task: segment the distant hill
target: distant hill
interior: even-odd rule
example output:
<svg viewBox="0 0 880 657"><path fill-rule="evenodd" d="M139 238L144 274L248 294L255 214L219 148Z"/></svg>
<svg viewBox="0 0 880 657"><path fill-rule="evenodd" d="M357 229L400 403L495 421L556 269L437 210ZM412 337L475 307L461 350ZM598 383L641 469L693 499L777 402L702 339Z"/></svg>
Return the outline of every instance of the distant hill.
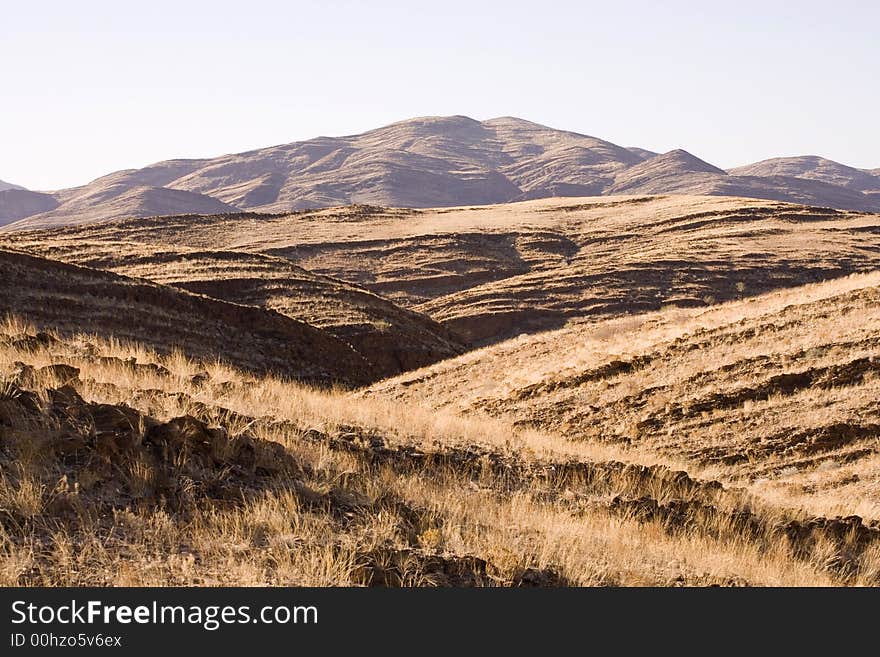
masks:
<svg viewBox="0 0 880 657"><path fill-rule="evenodd" d="M24 189L23 187L16 185L0 180L0 192L7 190L14 189L20 190Z"/></svg>
<svg viewBox="0 0 880 657"><path fill-rule="evenodd" d="M657 155L659 155L659 153L642 148L638 147L627 147L627 149L637 155L643 159L648 159Z"/></svg>
<svg viewBox="0 0 880 657"><path fill-rule="evenodd" d="M0 192L0 226L34 215L51 211L59 206L59 202L53 195L17 188L8 188Z"/></svg>
<svg viewBox="0 0 880 657"><path fill-rule="evenodd" d="M209 196L183 190L158 187L137 186L131 187L117 184L108 186L91 185L83 188L81 193L71 195L59 202L55 199L55 207L48 211L32 215L20 222L21 228L46 228L62 225L75 225L100 219L198 213L211 214L236 212L235 208Z"/></svg>
<svg viewBox="0 0 880 657"><path fill-rule="evenodd" d="M493 204L560 196L594 196L625 193L730 195L787 201L859 211L880 211L880 175L816 157L780 158L725 171L679 149L661 155L636 147L622 147L595 137L554 129L510 116L480 121L463 116L415 118L356 135L319 138L208 159L170 160L139 169L116 172L81 187L53 193L57 208L27 207L27 215L0 210L0 222L18 222L12 228L40 228L131 216L252 211L274 213L357 204L420 208Z"/></svg>
<svg viewBox="0 0 880 657"><path fill-rule="evenodd" d="M880 191L880 169L871 172L851 167L817 156L802 156L800 157L776 158L732 169L728 173L739 176L758 176L769 177L776 176L795 177L823 182L862 192L871 191Z"/></svg>
<svg viewBox="0 0 880 657"><path fill-rule="evenodd" d="M620 173L608 191L613 194L641 193L646 194L668 193L672 191L688 191L701 180L705 179L707 175L711 178L727 175L724 171L702 160L683 150L675 150L664 154L652 156Z"/></svg>

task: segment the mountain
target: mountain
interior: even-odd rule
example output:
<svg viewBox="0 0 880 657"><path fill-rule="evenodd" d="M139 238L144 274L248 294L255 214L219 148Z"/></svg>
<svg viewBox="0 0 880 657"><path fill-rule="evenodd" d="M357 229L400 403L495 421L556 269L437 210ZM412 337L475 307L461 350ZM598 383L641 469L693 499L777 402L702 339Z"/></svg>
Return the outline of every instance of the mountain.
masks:
<svg viewBox="0 0 880 657"><path fill-rule="evenodd" d="M645 160L655 156L659 155L659 153L642 148L638 147L627 147L626 149L635 154L642 159Z"/></svg>
<svg viewBox="0 0 880 657"><path fill-rule="evenodd" d="M740 176L751 176L772 177L776 176L793 177L814 180L862 192L880 192L880 171L870 172L852 167L817 156L803 156L799 157L775 158L728 170L730 174Z"/></svg>
<svg viewBox="0 0 880 657"><path fill-rule="evenodd" d="M170 160L139 169L116 172L81 187L52 193L59 206L47 210L37 205L0 216L8 223L30 212L12 228L38 228L133 216L251 211L274 213L356 204L417 208L482 205L561 196L594 196L616 194L696 194L729 195L787 201L862 211L880 211L880 178L871 173L812 157L768 161L726 172L680 149L660 155L637 147L625 148L595 137L554 129L510 116L480 122L464 116L412 118L360 134L341 137L324 137L208 159Z"/></svg>
<svg viewBox="0 0 880 657"><path fill-rule="evenodd" d="M572 183L590 187L598 194L616 171L640 161L639 157L620 147L595 138L555 130L514 118L501 118L481 123L463 116L413 119L353 136L338 138L322 138L217 158L170 183L177 188L213 196L242 209L276 212L358 203L400 207L426 207L502 203L549 184Z"/></svg>
<svg viewBox="0 0 880 657"><path fill-rule="evenodd" d="M51 211L59 206L59 202L53 195L16 188L10 188L0 192L0 226L8 224L30 216Z"/></svg>
<svg viewBox="0 0 880 657"><path fill-rule="evenodd" d="M867 212L880 212L880 197L824 182L802 178L779 176L768 177L754 176L729 176L715 180L713 184L703 189L696 187L689 189L689 193L695 193L730 196L737 196L800 203L806 205L833 208L839 208Z"/></svg>
<svg viewBox="0 0 880 657"><path fill-rule="evenodd" d="M8 190L22 190L25 188L0 180L0 192Z"/></svg>
<svg viewBox="0 0 880 657"><path fill-rule="evenodd" d="M699 185L702 180L727 175L724 171L681 149L650 157L628 168L615 177L615 181L608 191L612 194L654 194L681 191L686 192Z"/></svg>
<svg viewBox="0 0 880 657"><path fill-rule="evenodd" d="M835 177L831 167L809 169L806 165L795 166L753 165L726 172L682 150L676 150L665 154L655 156L625 170L617 176L613 185L605 191L609 194L691 194L733 196L802 203L806 205L842 208L860 211L880 211L880 197L874 198L870 196L872 180L880 187L880 179L840 164ZM810 158L792 158L796 160L807 160ZM846 168L852 173L847 176Z"/></svg>
<svg viewBox="0 0 880 657"><path fill-rule="evenodd" d="M119 183L107 184L93 184L61 198L51 210L29 216L16 224L17 227L30 229L45 228L61 225L73 225L115 218L133 216L137 217L178 214L212 214L238 211L233 207L209 196L178 189L142 186L129 186Z"/></svg>

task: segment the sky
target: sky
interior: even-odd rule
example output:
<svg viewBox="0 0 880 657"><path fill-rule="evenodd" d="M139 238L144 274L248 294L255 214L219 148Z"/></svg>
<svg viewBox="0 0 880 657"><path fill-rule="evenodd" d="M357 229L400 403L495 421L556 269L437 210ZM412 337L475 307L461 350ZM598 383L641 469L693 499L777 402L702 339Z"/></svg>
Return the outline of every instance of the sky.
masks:
<svg viewBox="0 0 880 657"><path fill-rule="evenodd" d="M870 0L780 2L773 0L631 2L437 1L304 2L151 0L147 2L19 0L0 4L0 179L43 191L83 184L103 174L176 157L207 157L327 135L352 134L414 116L463 114L477 119L511 116L660 152L681 147L725 169L774 156L817 154L861 168L880 168L880 3Z"/></svg>

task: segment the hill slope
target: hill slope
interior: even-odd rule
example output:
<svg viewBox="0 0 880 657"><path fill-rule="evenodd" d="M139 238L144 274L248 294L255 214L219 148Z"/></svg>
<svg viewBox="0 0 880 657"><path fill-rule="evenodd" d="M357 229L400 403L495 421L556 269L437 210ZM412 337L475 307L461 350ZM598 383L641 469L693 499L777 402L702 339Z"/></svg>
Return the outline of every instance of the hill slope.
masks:
<svg viewBox="0 0 880 657"><path fill-rule="evenodd" d="M880 506L872 492L880 485L880 458L876 444L880 435L880 408L875 401L880 387L880 274L874 273L805 286L706 309L674 309L561 330L512 340L378 384L365 393L402 404L424 404L472 414L484 413L578 441L611 444L679 460L691 472L700 472L745 489L765 500L808 509L812 514L857 514L876 522L880 519Z"/></svg>
<svg viewBox="0 0 880 657"><path fill-rule="evenodd" d="M391 210L362 206L274 216L250 215L189 216L131 220L56 231L14 232L5 234L4 243L39 254L170 282L223 297L239 294L237 286L211 283L224 277L247 282L237 300L269 305L316 325L344 327L329 307L318 304L314 313L295 301L316 298L312 293L298 294L296 280L307 276L288 264L370 290L404 307L427 315L468 342L484 343L561 326L567 322L656 310L665 305L700 306L880 267L875 242L880 216L737 198L668 196L550 199L476 208L424 210ZM391 338L404 327L401 314L384 318L376 302L366 314L351 310L350 316L388 324ZM192 262L176 272L175 254L188 251L221 252L213 265L206 254L203 273ZM444 337L436 327L419 333L439 348ZM168 253L167 262L152 258L152 252ZM273 277L289 289L273 291Z"/></svg>
<svg viewBox="0 0 880 657"><path fill-rule="evenodd" d="M772 166L769 162L740 168L726 172L703 161L684 151L679 150L653 157L618 174L613 185L605 191L610 194L705 194L754 198L802 203L808 205L866 211L880 211L876 198L870 194L876 187L880 187L880 178L864 174L860 183L866 187L862 188L843 172L849 168L854 175L862 172L838 164L839 170L831 168L812 170L802 164L787 166Z"/></svg>
<svg viewBox="0 0 880 657"><path fill-rule="evenodd" d="M841 288L845 300L828 307L843 322L821 321L835 347L828 351L796 318L815 316L823 304L792 310L789 298L760 302L757 314L722 308L703 313L709 330L688 340L681 328L695 317L645 322L634 334L617 329L603 335L547 334L538 338L552 351L545 360L495 360L488 373L516 375L545 364L537 386L484 392L482 402L468 397L475 379L444 375L469 364L490 364L479 352L432 369L436 382L460 380L461 398L498 415L466 418L430 409L457 392L439 385L424 406L412 399L427 392L425 373L384 384L367 397L314 389L86 335L39 334L17 320L0 324L0 502L7 522L0 536L0 583L7 586L108 585L367 585L371 586L766 585L878 585L880 533L872 491L878 486L872 423L877 378L869 377L865 357L876 347L853 321L867 312L872 330L876 294L854 295ZM747 454L760 466L761 480L738 476L739 463L724 464L726 446L758 436L749 419L768 429ZM567 438L521 425L527 400L534 400L527 422L557 426L560 414L572 426L558 426ZM735 344L755 327L777 332L780 342ZM629 369L606 360L656 352L670 362L630 361ZM816 348L814 371L783 343ZM755 387L729 384L739 366L756 373ZM721 433L705 400L739 431ZM210 384L195 384L185 373L210 368ZM688 454L687 470L662 456L666 452ZM696 360L691 346L704 346L713 362ZM748 353L753 347L773 349L768 360ZM831 403L830 415L822 414L821 394ZM393 394L411 388L404 404ZM700 468L700 459L725 465ZM768 384L782 388L767 399ZM806 291L816 300L835 296ZM808 378L815 389L798 388ZM610 416L622 410L622 425Z"/></svg>
<svg viewBox="0 0 880 657"><path fill-rule="evenodd" d="M32 215L48 212L58 207L59 203L55 197L49 194L13 188L0 191L0 227Z"/></svg>
<svg viewBox="0 0 880 657"><path fill-rule="evenodd" d="M62 201L51 210L27 217L13 224L17 229L35 229L51 227L58 225L72 225L91 222L98 218L103 220L129 216L148 216L189 213L213 213L236 212L235 208L212 197L177 189L144 186L130 187L119 184L114 184L107 187L100 185L90 185L76 193L62 196Z"/></svg>
<svg viewBox="0 0 880 657"><path fill-rule="evenodd" d="M7 232L0 249L0 309L14 317L0 323L0 504L6 520L0 535L0 585L368 585L372 586L761 585L880 585L879 439L880 435L880 281L877 240L880 216L737 198L631 196L542 200L477 208L398 210L360 206L281 215L235 214L124 219L63 229ZM335 380L357 385L376 380L377 366L348 345L357 339L378 340L387 331L382 347L445 360L355 391L326 387ZM435 320L404 309L367 289L381 290L400 304L429 310L447 326L495 344L460 355ZM803 282L869 271L812 285Z"/></svg>
<svg viewBox="0 0 880 657"><path fill-rule="evenodd" d="M729 170L729 173L737 176L792 177L814 180L862 192L880 192L880 178L877 174L847 166L818 156L800 156L802 157L775 158L736 168Z"/></svg>
<svg viewBox="0 0 880 657"><path fill-rule="evenodd" d="M269 309L323 330L354 348L369 365L372 379L383 378L462 353L464 347L448 330L425 315L403 308L367 290L340 280L312 273L281 257L203 246L180 246L156 242L166 221L201 221L200 217L179 217L174 219L134 220L52 230L17 233L10 243L21 249L55 259L150 280L230 302ZM141 235L145 223L156 226L156 234L149 239Z"/></svg>
<svg viewBox="0 0 880 657"><path fill-rule="evenodd" d="M274 373L289 378L324 384L336 383L361 384L374 378L367 363L345 343L307 324L262 309L228 303L149 282L53 261L14 251L0 250L0 307L37 325L66 333L85 332L148 345L166 354L178 350L205 360L216 359L255 373Z"/></svg>
<svg viewBox="0 0 880 657"><path fill-rule="evenodd" d="M12 189L13 190L22 190L25 188L0 180L0 192Z"/></svg>

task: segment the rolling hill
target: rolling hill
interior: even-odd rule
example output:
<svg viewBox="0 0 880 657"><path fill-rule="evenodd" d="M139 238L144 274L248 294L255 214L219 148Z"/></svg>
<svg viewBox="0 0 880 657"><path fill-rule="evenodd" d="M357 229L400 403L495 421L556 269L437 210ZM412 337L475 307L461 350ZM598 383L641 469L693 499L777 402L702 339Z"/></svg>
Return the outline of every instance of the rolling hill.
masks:
<svg viewBox="0 0 880 657"><path fill-rule="evenodd" d="M880 229L880 215L738 198L670 195L548 199L473 208L397 210L360 206L275 215L237 214L130 219L54 230L6 232L0 243L46 257L110 270L123 275L144 277L227 300L273 309L330 331L384 364L380 373L390 375L453 355L456 343L485 344L520 335L621 314L655 311L665 306L694 307L875 269L880 265L875 239ZM382 348L373 356L367 342Z"/></svg>
<svg viewBox="0 0 880 657"><path fill-rule="evenodd" d="M803 157L776 158L729 170L730 174L741 176L776 176L793 177L814 180L862 192L880 192L880 179L876 170L872 172L851 167L817 156L801 156Z"/></svg>
<svg viewBox="0 0 880 657"><path fill-rule="evenodd" d="M627 586L876 586L880 581L880 513L874 493L877 487L879 274L857 275L707 307L662 309L515 338L354 391L314 389L255 370L256 354L272 355L300 373L322 366L358 367L333 351L316 353L308 330L280 315L268 326L264 312L136 280L0 250L0 304L23 312L47 333L16 316L0 324L0 502L5 512L0 583L19 586L108 585ZM247 367L243 371L209 358L215 346ZM208 353L207 362L187 354Z"/></svg>
<svg viewBox="0 0 880 657"><path fill-rule="evenodd" d="M726 172L680 150L662 154L635 147L624 148L598 138L554 129L510 116L480 122L464 116L413 118L360 134L341 137L324 137L208 159L170 160L139 169L116 172L81 187L50 193L59 206L48 210L34 205L26 217L0 211L0 220L17 229L64 225L122 217L248 211L275 213L356 204L419 208L494 204L560 196L572 197L621 194L709 194L767 199L862 211L880 211L878 175L817 158L789 158L758 163Z"/></svg>
<svg viewBox="0 0 880 657"><path fill-rule="evenodd" d="M10 244L60 260L151 281L237 304L262 308L287 316L321 330L352 347L369 367L369 377L374 380L426 365L461 353L464 348L461 342L439 323L420 313L404 309L368 290L330 277L312 273L281 257L215 247L159 245L154 239L145 240L138 235L145 222L160 226L163 220L144 219L15 234L23 239L27 235L31 240L15 239ZM167 221L199 221L200 217L178 217Z"/></svg>
<svg viewBox="0 0 880 657"><path fill-rule="evenodd" d="M58 207L59 202L53 195L44 193L14 188L0 191L0 226L5 225L36 214L46 213Z"/></svg>
<svg viewBox="0 0 880 657"><path fill-rule="evenodd" d="M741 585L877 585L880 581L880 513L874 493L880 483L878 463L880 354L880 215L726 196L627 196L529 200L492 206L408 210L355 206L278 214L245 213L121 219L54 229L7 232L0 245L0 377L0 501L7 519L0 537L0 583L11 585L288 584L396 586ZM719 176L684 153L656 161Z"/></svg>
<svg viewBox="0 0 880 657"><path fill-rule="evenodd" d="M398 404L423 404L470 414L486 414L581 441L623 445L685 462L690 472L702 472L746 488L763 498L806 507L815 514L861 514L880 520L880 507L871 492L880 483L877 450L880 422L875 396L880 368L880 343L875 336L880 315L880 277L876 272L793 288L703 309L669 309L517 338L374 385L363 394L391 399Z"/></svg>
<svg viewBox="0 0 880 657"><path fill-rule="evenodd" d="M347 344L305 323L255 307L229 303L150 282L7 250L0 251L0 308L39 327L50 328L63 334L86 333L144 345L168 356L179 350L207 361L218 360L255 374L276 374L282 377L327 385L335 383L358 384L371 380L370 364Z"/></svg>
<svg viewBox="0 0 880 657"><path fill-rule="evenodd" d="M44 228L59 225L73 225L92 222L96 216L107 219L131 216L150 216L167 214L235 212L234 208L212 197L182 190L159 187L133 186L114 184L107 187L100 186L87 188L80 193L67 196L51 210L30 217L17 224L29 228Z"/></svg>

